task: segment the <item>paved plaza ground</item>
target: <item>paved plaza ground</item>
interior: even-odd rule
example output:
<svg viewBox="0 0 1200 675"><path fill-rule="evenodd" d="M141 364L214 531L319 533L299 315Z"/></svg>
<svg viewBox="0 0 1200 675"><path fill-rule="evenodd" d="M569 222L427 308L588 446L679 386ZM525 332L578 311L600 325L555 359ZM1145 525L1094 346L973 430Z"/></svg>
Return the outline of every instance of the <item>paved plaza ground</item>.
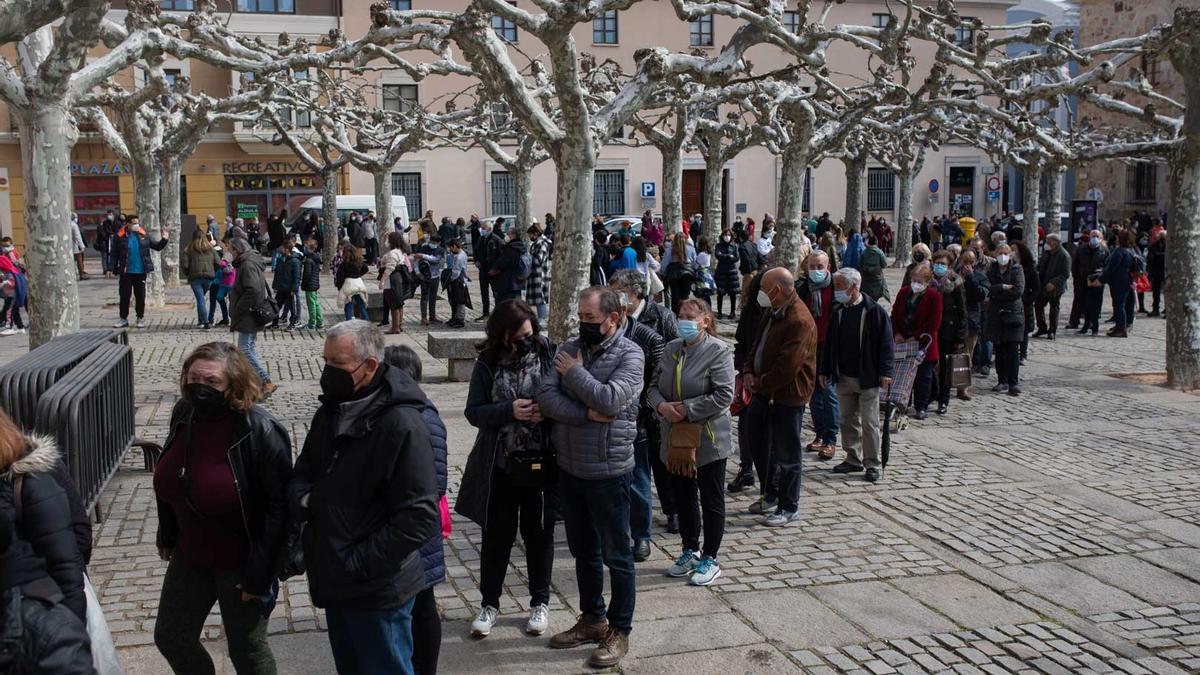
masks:
<svg viewBox="0 0 1200 675"><path fill-rule="evenodd" d="M1200 398L1113 376L1163 370L1164 320L1139 317L1128 340L1061 334L1057 342L1033 341L1018 399L990 392L994 380L975 388L973 402L953 401L946 417L934 415L893 437L891 464L878 485L829 473L833 464L806 455L799 523L770 531L745 512L757 491L729 497L727 530L720 558L724 576L711 588L694 588L662 574L680 548L679 538L658 529L651 559L638 566L638 596L629 656L620 667L626 673L1027 672L1200 673ZM154 552L156 517L151 478L132 452L105 491L90 571L129 674L169 672L152 639L164 565ZM515 551L498 624L489 639L474 642L467 633L478 602L479 528L455 516L455 532L446 545L449 579L436 590L445 613L442 673L583 673L588 649L549 650L546 639L522 635L527 600L521 550ZM137 421L143 438L163 439L183 357L195 346L230 334L197 330L188 288L170 290L170 306L148 312L148 327L129 333L135 352ZM266 405L290 430L298 449L316 405L322 333L302 330L261 335L259 349L280 388ZM286 582L269 630L282 673L333 672L322 613L313 607L304 579ZM475 433L463 416L467 384L445 382L446 364L428 356L414 301L408 308L408 333L387 340L411 345L425 358L426 388L450 430L451 503ZM551 632L568 628L575 619L577 600L572 564L560 525L553 582ZM94 278L82 284L84 327L109 326L116 318L116 282ZM0 340L0 363L25 351L23 336ZM214 612L205 633L214 654L224 652L218 616ZM339 317L331 281L325 279L325 314Z"/></svg>

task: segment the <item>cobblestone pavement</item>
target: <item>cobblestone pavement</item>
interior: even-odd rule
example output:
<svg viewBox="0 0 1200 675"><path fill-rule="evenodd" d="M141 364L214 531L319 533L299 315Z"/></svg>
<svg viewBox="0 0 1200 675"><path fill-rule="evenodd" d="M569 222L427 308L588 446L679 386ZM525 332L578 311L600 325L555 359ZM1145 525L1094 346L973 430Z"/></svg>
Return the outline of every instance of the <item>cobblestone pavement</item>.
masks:
<svg viewBox="0 0 1200 675"><path fill-rule="evenodd" d="M1139 317L1126 341L1060 333L1058 341L1033 340L1020 398L992 394L991 381L977 383L972 402L952 401L948 414L913 423L893 437L892 461L879 485L829 472L833 464L805 456L801 521L793 527L767 531L746 511L757 491L727 496L728 521L721 556L723 575L710 589L696 589L661 574L681 545L657 523L651 560L638 566L638 606L625 672L823 673L1200 672L1200 472L1200 397L1115 378L1114 374L1162 370L1164 321ZM130 673L167 671L151 643L164 566L154 552L156 517L151 481L136 453L130 454L103 494L91 575ZM514 554L496 630L482 643L468 639L468 622L478 605L479 528L456 517L454 533L447 543L448 580L436 590L444 615L443 672L581 672L584 650L555 651L519 632L528 603L520 545ZM196 330L187 288L171 289L167 308L150 310L148 328L130 332L136 360L136 415L142 437L161 440L176 393L179 364L192 347L228 333ZM300 445L315 405L322 331L267 332L258 347L281 390L267 403ZM331 671L322 612L313 607L304 579L287 581L269 627L283 673ZM409 305L407 333L387 339L412 345L426 361L426 388L450 427L452 503L474 434L462 415L466 385L445 382L446 364L428 356L415 302ZM572 565L561 526L558 530L551 629L570 626L578 604ZM83 284L85 327L108 326L115 318L116 282L94 279ZM204 632L213 653L224 653L219 617L213 613ZM0 362L24 352L23 337L0 339ZM323 304L327 318L341 316L328 281Z"/></svg>

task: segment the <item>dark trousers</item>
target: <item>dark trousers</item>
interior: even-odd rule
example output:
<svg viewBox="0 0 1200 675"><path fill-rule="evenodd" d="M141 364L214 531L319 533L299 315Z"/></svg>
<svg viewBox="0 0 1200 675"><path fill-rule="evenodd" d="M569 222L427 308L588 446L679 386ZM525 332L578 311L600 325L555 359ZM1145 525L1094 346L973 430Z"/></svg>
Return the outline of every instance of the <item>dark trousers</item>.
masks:
<svg viewBox="0 0 1200 675"><path fill-rule="evenodd" d="M519 529L525 546L531 605L547 604L553 558L553 520L545 503L543 488L514 486L503 469L498 469L493 474L489 499L487 527L483 531L481 551L481 592L483 605L498 608L512 549ZM624 521L627 528L628 515Z"/></svg>
<svg viewBox="0 0 1200 675"><path fill-rule="evenodd" d="M776 501L781 510L793 512L798 509L801 480L802 431L804 406L790 406L768 403L765 396L757 395L752 398L751 407L759 406L767 410L757 413L767 423L755 430L753 444L755 455L755 464L759 477L763 497L767 502Z"/></svg>
<svg viewBox="0 0 1200 675"><path fill-rule="evenodd" d="M267 640L267 620L261 615L258 601L245 602L241 600L242 570L222 570L187 567L177 554L170 562L163 580L154 632L154 642L174 673L181 675L210 675L216 672L211 657L200 641L206 620L214 604L218 603L231 661L238 674L276 674L276 664Z"/></svg>
<svg viewBox="0 0 1200 675"><path fill-rule="evenodd" d="M659 504L664 515L671 516L678 513L674 492L671 486L671 475L662 459L661 454L658 450L661 446L660 426L656 424L649 424L647 429L650 466L653 474L655 489L659 499Z"/></svg>
<svg viewBox="0 0 1200 675"><path fill-rule="evenodd" d="M1164 279L1160 277L1158 278L1152 276L1150 278L1152 293L1152 312L1156 314L1160 312L1160 303Z"/></svg>
<svg viewBox="0 0 1200 675"><path fill-rule="evenodd" d="M1091 287L1086 288L1084 307L1084 322L1081 328L1085 330L1091 330L1095 333L1099 328L1099 318L1102 310L1103 294L1103 286Z"/></svg>
<svg viewBox="0 0 1200 675"><path fill-rule="evenodd" d="M130 297L131 291L135 299L135 311L138 318L144 317L145 303L145 285L146 273L135 274L124 273L119 276L119 315L122 320L128 320Z"/></svg>
<svg viewBox="0 0 1200 675"><path fill-rule="evenodd" d="M630 527L632 539L636 542L650 539L650 533L652 522L653 502L650 453L659 451L657 447L651 448L647 438L642 438L634 442L635 467L630 476Z"/></svg>
<svg viewBox="0 0 1200 675"><path fill-rule="evenodd" d="M378 255L379 247L378 238L371 238L364 241L364 260L369 264L374 264Z"/></svg>
<svg viewBox="0 0 1200 675"><path fill-rule="evenodd" d="M998 383L1013 386L1018 385L1020 360L1019 353L1021 342L1001 342L995 344L995 358Z"/></svg>
<svg viewBox="0 0 1200 675"><path fill-rule="evenodd" d="M672 475L672 484L679 509L679 522L683 548L688 550L699 551L706 557L717 558L725 527L724 479L727 460L721 459L698 467L696 477ZM702 549L700 543L701 521L703 525L704 542Z"/></svg>
<svg viewBox="0 0 1200 675"><path fill-rule="evenodd" d="M1134 300L1135 292L1131 286L1125 296L1125 310L1126 326L1132 326L1135 320L1135 304Z"/></svg>
<svg viewBox="0 0 1200 675"><path fill-rule="evenodd" d="M747 426L753 423L746 408L737 416L738 424L739 473L754 473L754 457L753 448L751 441L753 434L748 431Z"/></svg>
<svg viewBox="0 0 1200 675"><path fill-rule="evenodd" d="M1068 320L1068 327L1079 327L1080 322L1084 315L1087 301L1087 283L1086 278L1080 279L1074 279L1071 311Z"/></svg>
<svg viewBox="0 0 1200 675"><path fill-rule="evenodd" d="M482 314L486 315L490 314L490 298L491 288L489 279L485 270L479 270L479 283L482 307Z"/></svg>
<svg viewBox="0 0 1200 675"><path fill-rule="evenodd" d="M276 302L279 309L278 322L286 325L290 322L299 322L300 318L296 311L294 300L295 296L295 291L288 289L286 290L276 290Z"/></svg>
<svg viewBox="0 0 1200 675"><path fill-rule="evenodd" d="M1117 328L1124 328L1131 323L1129 310L1131 303L1129 303L1131 290L1127 285L1123 286L1110 286L1110 292L1113 308L1113 316Z"/></svg>
<svg viewBox="0 0 1200 675"><path fill-rule="evenodd" d="M927 409L932 396L932 391L934 372L939 362L926 360L921 363L918 368L914 384L913 397L913 402L915 409L923 411Z"/></svg>
<svg viewBox="0 0 1200 675"><path fill-rule="evenodd" d="M423 321L436 319L436 308L439 279L423 280L421 284L420 314Z"/></svg>
<svg viewBox="0 0 1200 675"><path fill-rule="evenodd" d="M1061 295L1055 294L1048 297L1044 294L1039 294L1036 304L1036 311L1035 313L1038 331L1043 331L1052 335L1056 333L1059 319ZM1049 321L1047 322L1045 311L1048 305L1049 309Z"/></svg>
<svg viewBox="0 0 1200 675"><path fill-rule="evenodd" d="M403 605L394 609L377 611L330 607L326 609L329 641L338 673L388 673L394 675L411 675L413 650L412 613L415 598L411 598Z"/></svg>
<svg viewBox="0 0 1200 675"><path fill-rule="evenodd" d="M624 475L605 479L585 480L560 471L559 480L561 507L569 546L575 562L581 613L593 618L607 617L609 626L625 634L631 633L635 602L635 570L629 531L629 475ZM611 601L606 610L604 595L604 566L610 571Z"/></svg>
<svg viewBox="0 0 1200 675"><path fill-rule="evenodd" d="M950 398L952 374L952 370L951 357L955 354L951 345L947 345L944 347L939 347L940 358L937 365L936 373L936 383L937 399L940 404L944 405L948 405Z"/></svg>
<svg viewBox="0 0 1200 675"><path fill-rule="evenodd" d="M21 329L25 328L19 307L15 306L15 299L12 297L5 298L3 309L0 313L0 320L7 320L11 313L11 320L14 328Z"/></svg>
<svg viewBox="0 0 1200 675"><path fill-rule="evenodd" d="M441 620L437 609L434 588L430 587L417 594L412 611L412 627L413 645L412 664L415 675L436 675L442 637Z"/></svg>
<svg viewBox="0 0 1200 675"><path fill-rule="evenodd" d="M677 313L681 302L692 295L693 281L688 279L677 281L668 281L667 286L670 292L670 296L672 311Z"/></svg>
<svg viewBox="0 0 1200 675"><path fill-rule="evenodd" d="M728 295L730 308L729 315L732 317L736 315L736 306L738 297L738 293L736 290L728 291L723 291L719 289L717 291L717 312L719 315L723 313L723 300Z"/></svg>

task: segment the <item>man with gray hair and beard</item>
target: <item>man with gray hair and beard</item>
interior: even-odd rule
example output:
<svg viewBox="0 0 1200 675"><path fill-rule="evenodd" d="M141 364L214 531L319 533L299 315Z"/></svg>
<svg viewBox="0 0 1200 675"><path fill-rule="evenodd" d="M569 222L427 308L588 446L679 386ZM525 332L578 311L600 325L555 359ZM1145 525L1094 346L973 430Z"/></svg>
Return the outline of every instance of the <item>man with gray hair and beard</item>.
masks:
<svg viewBox="0 0 1200 675"><path fill-rule="evenodd" d="M288 490L294 511L307 523L303 537L305 562L313 604L326 610L330 644L339 673L413 673L412 611L415 597L424 587L424 569L420 548L439 531L438 489L429 433L421 414L427 398L411 377L384 363L384 338L378 327L365 320L342 321L329 330L325 340L320 405L313 419Z"/></svg>

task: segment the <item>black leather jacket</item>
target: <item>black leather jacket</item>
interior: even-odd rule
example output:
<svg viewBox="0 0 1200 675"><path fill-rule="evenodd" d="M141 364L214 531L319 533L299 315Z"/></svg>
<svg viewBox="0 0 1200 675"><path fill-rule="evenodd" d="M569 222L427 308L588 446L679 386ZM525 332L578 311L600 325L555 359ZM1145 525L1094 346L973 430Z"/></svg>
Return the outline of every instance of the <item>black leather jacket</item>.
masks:
<svg viewBox="0 0 1200 675"><path fill-rule="evenodd" d="M243 590L254 595L266 595L283 564L288 522L287 486L292 473L292 457L290 440L284 427L263 408L257 405L235 419L234 438L227 454L239 499L244 525L251 546L243 575ZM158 500L159 526L156 543L160 548L174 549L178 541L178 525L173 509L163 501ZM182 398L172 411L169 434L164 446L164 454L171 451L171 444L176 435L185 425L196 422L190 402Z"/></svg>

